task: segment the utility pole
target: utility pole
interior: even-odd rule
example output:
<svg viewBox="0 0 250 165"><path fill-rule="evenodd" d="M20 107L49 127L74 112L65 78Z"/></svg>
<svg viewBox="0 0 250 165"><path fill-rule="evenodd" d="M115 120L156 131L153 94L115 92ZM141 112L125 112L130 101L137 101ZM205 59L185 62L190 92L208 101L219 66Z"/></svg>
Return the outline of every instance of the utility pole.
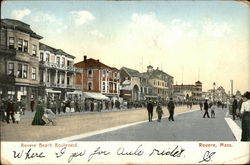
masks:
<svg viewBox="0 0 250 165"><path fill-rule="evenodd" d="M231 84L231 98L233 95L233 80L230 80Z"/></svg>

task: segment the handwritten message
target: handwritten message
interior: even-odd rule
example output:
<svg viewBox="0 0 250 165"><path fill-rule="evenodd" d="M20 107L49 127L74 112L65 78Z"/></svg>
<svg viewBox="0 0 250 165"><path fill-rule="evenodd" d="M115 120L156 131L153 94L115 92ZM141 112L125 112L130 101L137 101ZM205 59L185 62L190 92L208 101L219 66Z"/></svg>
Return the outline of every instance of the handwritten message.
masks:
<svg viewBox="0 0 250 165"><path fill-rule="evenodd" d="M39 162L59 164L73 164L77 163L81 164L96 163L115 163L119 164L124 163L160 163L169 162L172 164L187 163L187 162L199 164L215 163L222 159L223 152L227 152L235 149L235 144L229 143L200 143L196 142L191 143L155 142L74 142L51 142L47 143L41 142L32 143L17 142L13 143L4 143L4 155L6 155L11 162L21 164L33 164ZM245 149L243 144L241 149Z"/></svg>

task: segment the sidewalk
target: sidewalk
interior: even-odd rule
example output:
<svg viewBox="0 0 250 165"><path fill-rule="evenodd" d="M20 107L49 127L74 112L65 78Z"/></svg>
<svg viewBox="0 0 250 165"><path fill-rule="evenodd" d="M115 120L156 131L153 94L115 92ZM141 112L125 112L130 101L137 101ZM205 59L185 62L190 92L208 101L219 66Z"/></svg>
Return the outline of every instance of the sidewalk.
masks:
<svg viewBox="0 0 250 165"><path fill-rule="evenodd" d="M131 123L141 121L148 120L147 111L144 107L143 109L115 110L110 111L106 110L99 112L78 112L74 113L60 114L56 119L56 126L32 126L31 124L33 117L35 113L27 112L19 124L15 124L11 123L9 124L1 122L1 140L4 141L48 141L62 138L75 135L91 132L113 127ZM175 108L175 114L183 112L190 110L185 106ZM163 106L164 116L168 116L168 112L166 107ZM192 110L199 109L198 106L193 106ZM154 110L154 118L156 115L155 108Z"/></svg>

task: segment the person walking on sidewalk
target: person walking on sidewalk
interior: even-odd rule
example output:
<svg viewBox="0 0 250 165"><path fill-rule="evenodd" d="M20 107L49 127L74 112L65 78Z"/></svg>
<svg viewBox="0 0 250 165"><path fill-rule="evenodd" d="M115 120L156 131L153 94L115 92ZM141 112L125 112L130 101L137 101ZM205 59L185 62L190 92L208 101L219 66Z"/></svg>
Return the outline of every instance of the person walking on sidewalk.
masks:
<svg viewBox="0 0 250 165"><path fill-rule="evenodd" d="M207 100L208 102L207 98L204 103L204 108L205 112L203 116L203 118L205 118L206 114L209 119L210 117L209 118L208 108L209 107L208 104Z"/></svg>
<svg viewBox="0 0 250 165"><path fill-rule="evenodd" d="M242 119L242 130L241 141L250 141L250 92L247 91L244 95L244 97L245 101L242 104L240 113L243 114Z"/></svg>
<svg viewBox="0 0 250 165"><path fill-rule="evenodd" d="M6 120L9 125L9 120L11 116L11 118L13 123L15 123L14 114L14 110L15 106L13 101L11 99L8 103L7 108L7 116Z"/></svg>
<svg viewBox="0 0 250 165"><path fill-rule="evenodd" d="M35 115L32 122L32 125L45 125L46 123L42 118L44 114L44 107L42 107L41 102L42 101L38 101L38 104L36 106L36 110Z"/></svg>
<svg viewBox="0 0 250 165"><path fill-rule="evenodd" d="M167 106L169 113L170 114L168 120L169 118L169 122L170 120L174 121L174 117L172 116L174 116L174 112L175 106L172 98L170 98L170 100L168 104L167 105Z"/></svg>
<svg viewBox="0 0 250 165"><path fill-rule="evenodd" d="M158 103L158 105L156 109L156 111L158 115L158 122L160 122L163 114L163 111L160 103Z"/></svg>
<svg viewBox="0 0 250 165"><path fill-rule="evenodd" d="M148 118L149 122L153 121L152 120L153 114L153 103L150 99L147 104Z"/></svg>
<svg viewBox="0 0 250 165"><path fill-rule="evenodd" d="M238 107L238 103L236 98L234 97L236 96L233 96L234 100L232 106L232 110L233 120L237 119L236 118L236 111Z"/></svg>
<svg viewBox="0 0 250 165"><path fill-rule="evenodd" d="M214 103L216 102L212 103L211 110L211 118L215 118L215 113L216 103Z"/></svg>

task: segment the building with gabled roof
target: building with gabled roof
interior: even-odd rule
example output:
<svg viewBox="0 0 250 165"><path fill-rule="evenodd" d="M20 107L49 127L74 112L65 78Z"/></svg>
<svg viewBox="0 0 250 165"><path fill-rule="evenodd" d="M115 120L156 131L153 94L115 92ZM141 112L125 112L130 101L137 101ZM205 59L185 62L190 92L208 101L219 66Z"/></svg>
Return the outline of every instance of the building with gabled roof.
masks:
<svg viewBox="0 0 250 165"><path fill-rule="evenodd" d="M87 56L84 56L84 60L73 65L76 67L82 69L82 73L83 77L82 82L82 90L86 98L95 99L101 99L103 100L108 99L115 100L119 99L120 78L120 72L117 68L108 66L109 65L104 64L98 60L96 60L92 58L87 59Z"/></svg>

